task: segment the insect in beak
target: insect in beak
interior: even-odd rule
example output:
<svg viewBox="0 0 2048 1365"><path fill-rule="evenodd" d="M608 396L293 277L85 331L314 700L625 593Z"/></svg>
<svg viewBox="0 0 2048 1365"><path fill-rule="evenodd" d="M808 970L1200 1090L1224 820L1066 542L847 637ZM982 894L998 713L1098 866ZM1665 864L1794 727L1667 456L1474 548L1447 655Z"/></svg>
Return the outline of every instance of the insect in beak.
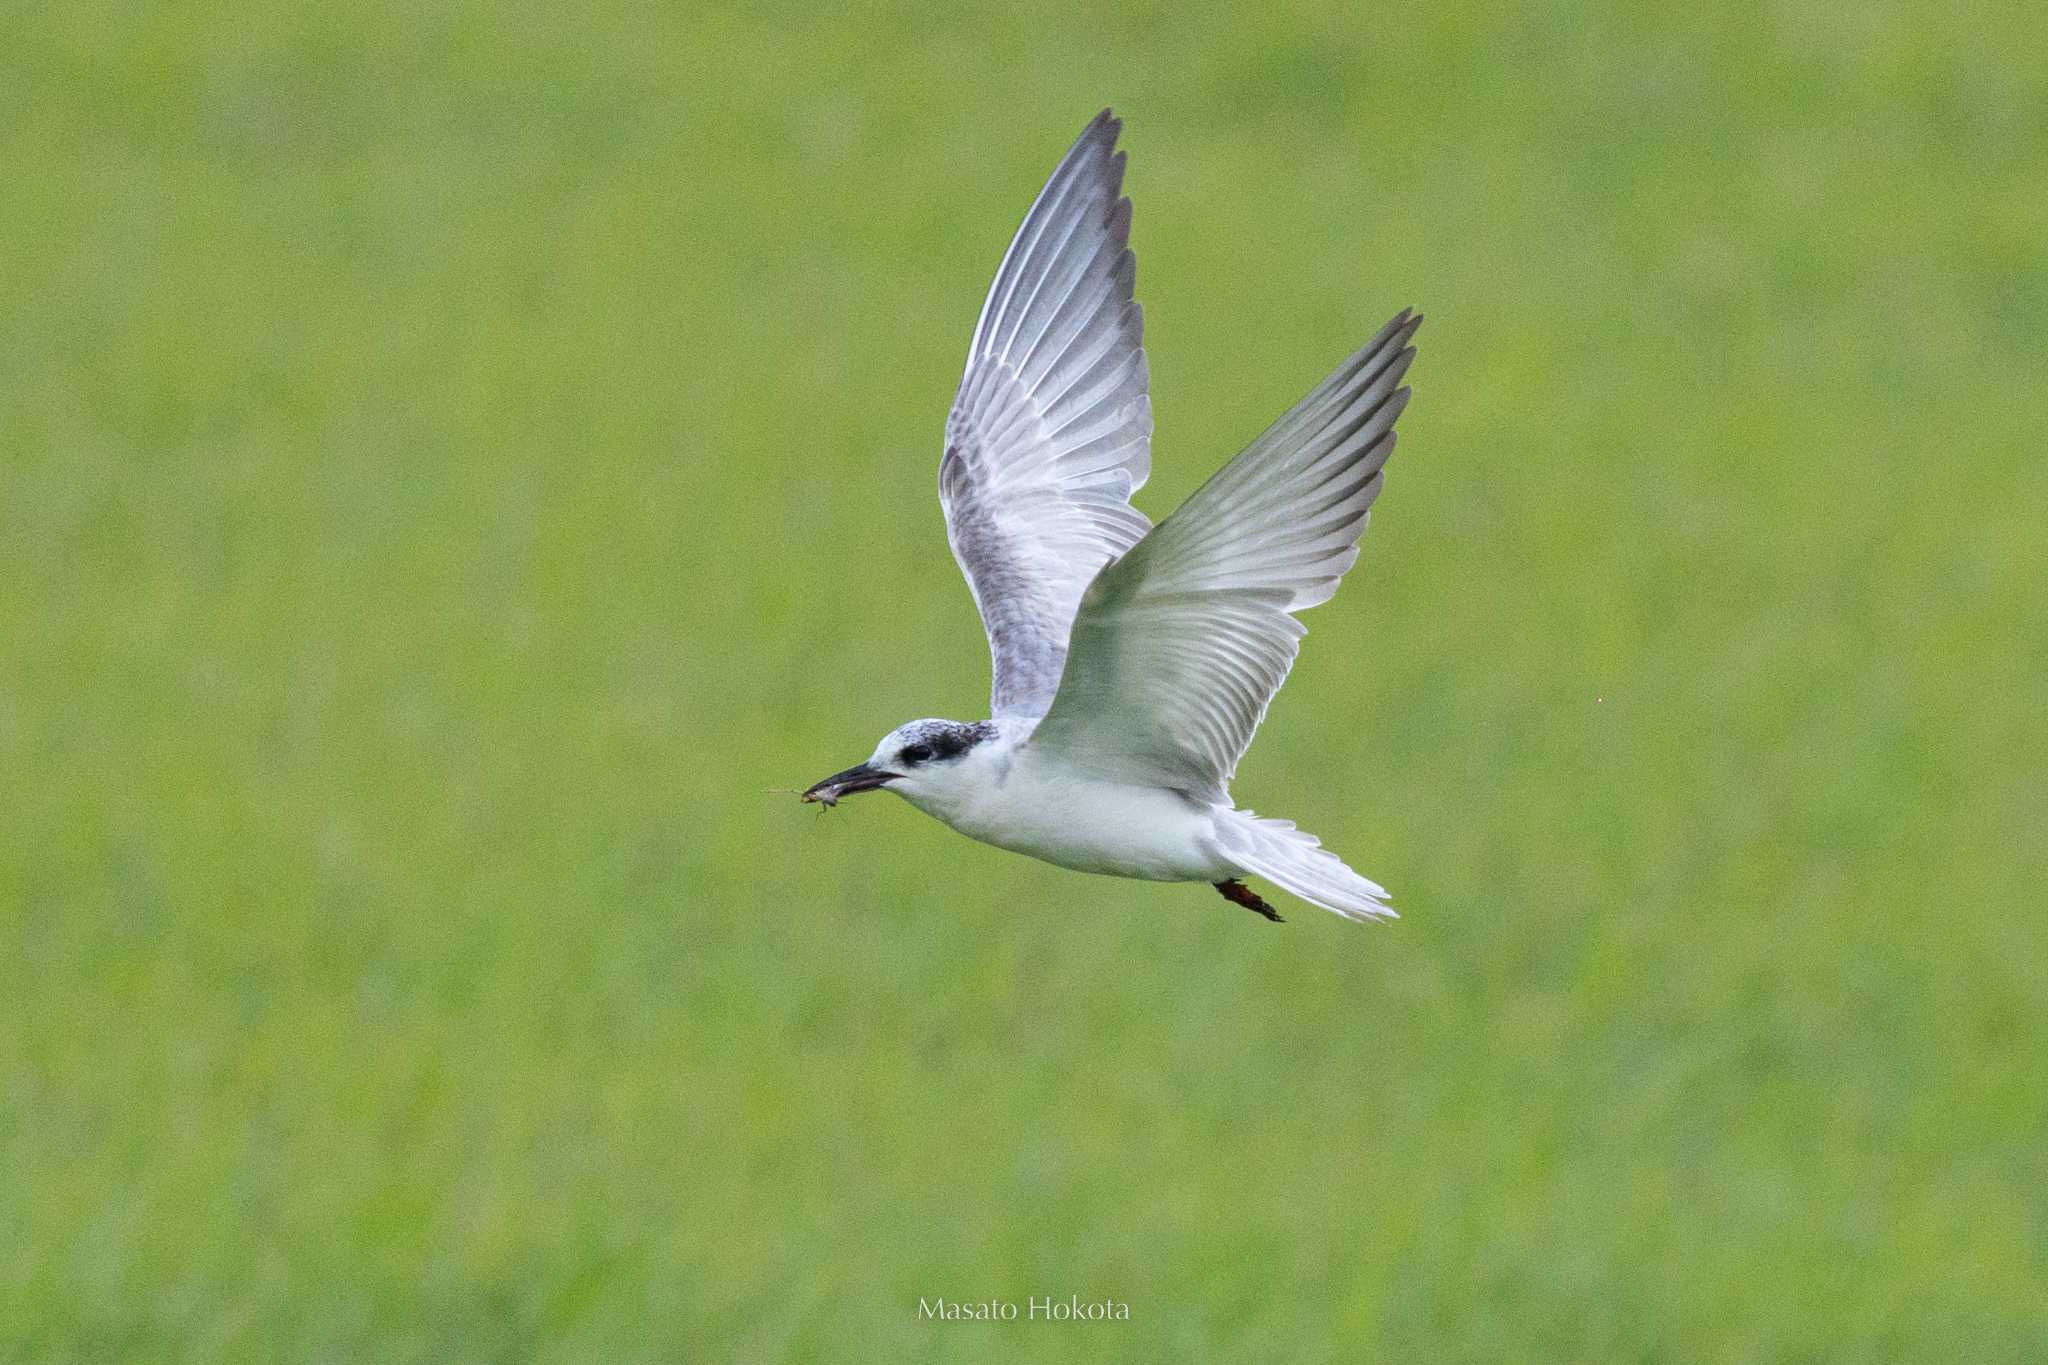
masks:
<svg viewBox="0 0 2048 1365"><path fill-rule="evenodd" d="M880 789L888 782L901 775L863 763L819 781L803 792L799 798L804 802L819 802L829 807L835 806L841 797L861 792Z"/></svg>

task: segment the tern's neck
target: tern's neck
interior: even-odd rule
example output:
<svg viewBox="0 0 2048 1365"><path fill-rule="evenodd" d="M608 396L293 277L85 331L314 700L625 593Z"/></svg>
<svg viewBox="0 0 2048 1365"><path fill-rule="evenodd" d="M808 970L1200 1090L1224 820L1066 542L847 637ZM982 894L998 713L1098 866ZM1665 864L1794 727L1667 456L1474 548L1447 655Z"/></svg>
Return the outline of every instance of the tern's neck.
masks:
<svg viewBox="0 0 2048 1365"><path fill-rule="evenodd" d="M892 783L892 789L917 808L957 828L975 827L992 806L1002 803L1016 770L1018 752L1037 728L1038 717L1009 717L988 722L996 732L951 763L921 771L915 781Z"/></svg>

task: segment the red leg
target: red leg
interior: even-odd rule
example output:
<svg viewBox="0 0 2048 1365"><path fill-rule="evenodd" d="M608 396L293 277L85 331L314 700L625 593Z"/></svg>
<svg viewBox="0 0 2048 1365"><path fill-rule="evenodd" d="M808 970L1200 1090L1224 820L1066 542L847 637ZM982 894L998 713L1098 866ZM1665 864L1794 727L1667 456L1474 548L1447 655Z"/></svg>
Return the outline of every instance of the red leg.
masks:
<svg viewBox="0 0 2048 1365"><path fill-rule="evenodd" d="M1232 879L1214 884L1216 889L1228 900L1255 912L1274 922L1284 922L1279 914L1265 901L1239 880Z"/></svg>

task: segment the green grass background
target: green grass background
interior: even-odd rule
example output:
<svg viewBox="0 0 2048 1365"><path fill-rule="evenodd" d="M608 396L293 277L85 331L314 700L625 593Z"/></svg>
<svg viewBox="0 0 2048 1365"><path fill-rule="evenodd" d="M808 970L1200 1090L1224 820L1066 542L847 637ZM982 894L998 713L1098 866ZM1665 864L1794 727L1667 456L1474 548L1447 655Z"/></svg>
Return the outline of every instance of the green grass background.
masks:
<svg viewBox="0 0 2048 1365"><path fill-rule="evenodd" d="M293 3L15 6L0 18L0 1358L22 1360L2042 1360L2048 1347L2048 63L2039 6L1929 4L938 7ZM1145 509L1158 518L1401 305L1427 311L1403 440L1358 569L1325 609L1238 780L1240 801L1297 819L1393 890L1405 919L1366 929L1300 906L1277 928L1196 889L1088 879L969 843L885 797L820 814L765 792L843 767L904 718L983 715L987 663L933 497L940 426L983 288L1042 175L1103 103L1124 114L1158 431ZM1121 1300L1124 1324L920 1323L918 1299Z"/></svg>

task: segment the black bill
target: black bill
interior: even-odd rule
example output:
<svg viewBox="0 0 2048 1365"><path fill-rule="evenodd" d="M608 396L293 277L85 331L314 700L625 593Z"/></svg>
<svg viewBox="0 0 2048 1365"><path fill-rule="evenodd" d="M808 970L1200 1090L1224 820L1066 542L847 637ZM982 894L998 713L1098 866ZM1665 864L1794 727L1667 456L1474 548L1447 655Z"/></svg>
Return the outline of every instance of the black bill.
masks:
<svg viewBox="0 0 2048 1365"><path fill-rule="evenodd" d="M833 775L814 784L800 795L803 802L819 802L832 807L843 796L878 789L899 775L864 763Z"/></svg>

